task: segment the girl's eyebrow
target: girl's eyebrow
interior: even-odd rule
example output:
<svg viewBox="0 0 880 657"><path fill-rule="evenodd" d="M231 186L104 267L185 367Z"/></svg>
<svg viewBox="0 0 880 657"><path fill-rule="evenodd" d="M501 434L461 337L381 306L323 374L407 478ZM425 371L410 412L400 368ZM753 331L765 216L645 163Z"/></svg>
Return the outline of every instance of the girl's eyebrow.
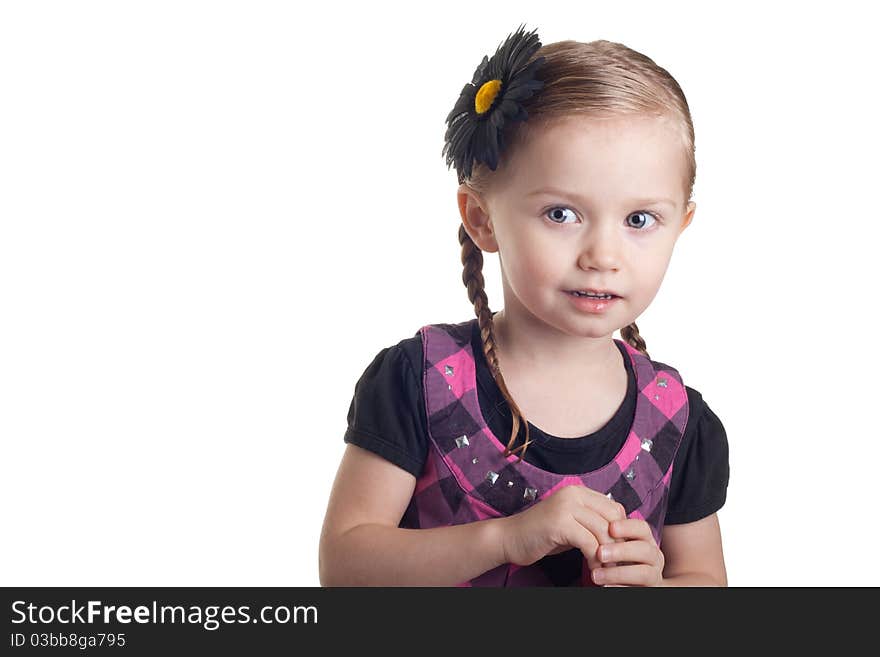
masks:
<svg viewBox="0 0 880 657"><path fill-rule="evenodd" d="M558 190L553 188L539 188L527 194L527 196L531 196L543 194L561 196L575 199L584 203L587 199L576 194L562 190ZM676 203L667 198L657 198L655 199L647 198L641 199L632 199L631 202L637 204L666 204L674 208Z"/></svg>

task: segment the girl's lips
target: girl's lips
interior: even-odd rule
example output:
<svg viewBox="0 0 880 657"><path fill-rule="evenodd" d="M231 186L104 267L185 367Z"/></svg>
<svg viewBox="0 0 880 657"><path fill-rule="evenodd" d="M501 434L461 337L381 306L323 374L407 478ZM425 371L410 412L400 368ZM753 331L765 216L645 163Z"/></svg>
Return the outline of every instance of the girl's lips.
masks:
<svg viewBox="0 0 880 657"><path fill-rule="evenodd" d="M608 291L601 291L591 290L567 290L566 292L573 295L577 292L581 292L588 291L592 293L599 294L606 294L616 298L620 298L620 296L615 293Z"/></svg>
<svg viewBox="0 0 880 657"><path fill-rule="evenodd" d="M593 298L585 296L579 296L567 291L567 295L571 299L576 308L585 312L600 314L606 311L618 301L622 297L616 296L610 299Z"/></svg>

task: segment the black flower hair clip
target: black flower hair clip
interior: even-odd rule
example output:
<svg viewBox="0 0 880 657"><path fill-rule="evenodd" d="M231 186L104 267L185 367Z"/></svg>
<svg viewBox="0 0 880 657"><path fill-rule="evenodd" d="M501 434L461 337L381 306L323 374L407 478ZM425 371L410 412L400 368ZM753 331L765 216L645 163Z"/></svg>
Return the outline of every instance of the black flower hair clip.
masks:
<svg viewBox="0 0 880 657"><path fill-rule="evenodd" d="M471 176L474 164L479 161L496 170L500 153L504 148L503 131L507 122L521 121L528 118L528 113L520 103L542 88L544 83L535 77L536 70L545 60L542 56L529 63L529 59L542 46L535 30L526 34L522 25L506 38L490 59L486 55L475 71L472 82L465 85L453 109L446 118L447 127L442 155L446 157L447 168L454 163L460 181Z"/></svg>

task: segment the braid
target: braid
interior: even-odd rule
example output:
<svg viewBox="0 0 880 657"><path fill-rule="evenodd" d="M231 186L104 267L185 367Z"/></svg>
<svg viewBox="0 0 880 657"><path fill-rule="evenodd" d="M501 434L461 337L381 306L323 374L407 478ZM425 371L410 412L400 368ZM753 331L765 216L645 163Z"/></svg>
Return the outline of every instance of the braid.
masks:
<svg viewBox="0 0 880 657"><path fill-rule="evenodd" d="M493 318L484 289L484 280L482 272L483 264L482 252L472 240L462 224L459 229L459 241L462 247L461 260L464 267L462 277L463 282L467 289L469 300L473 303L480 330L483 351L493 376L499 388L510 407L512 416L512 427L511 436L504 453L504 457L523 449L519 457L521 462L527 446L530 444L528 423L507 389L497 357ZM512 449L519 430L521 421L525 429L525 441L522 446Z"/></svg>
<svg viewBox="0 0 880 657"><path fill-rule="evenodd" d="M621 335L626 342L647 357L650 358L646 349L646 344L643 338L640 336L638 328L635 322L634 322L620 329Z"/></svg>

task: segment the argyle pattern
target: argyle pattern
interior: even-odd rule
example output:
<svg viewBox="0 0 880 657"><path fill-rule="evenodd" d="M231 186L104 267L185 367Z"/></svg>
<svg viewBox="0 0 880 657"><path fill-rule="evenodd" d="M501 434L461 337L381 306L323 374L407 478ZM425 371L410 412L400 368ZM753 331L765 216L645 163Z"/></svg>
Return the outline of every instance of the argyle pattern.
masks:
<svg viewBox="0 0 880 657"><path fill-rule="evenodd" d="M420 328L424 357L423 387L428 421L429 445L427 459L411 500L401 520L399 527L422 528L454 525L515 514L544 499L566 485L583 485L610 496L625 507L628 517L646 520L659 547L666 509L674 459L688 419L687 393L677 369L650 359L625 342L618 340L630 357L636 377L638 393L634 421L619 453L604 467L582 474L557 474L539 468L513 454L505 458L503 454L507 440L502 441L493 434L482 415L478 399L474 356L470 338L476 318L456 324L430 324ZM545 557L526 567L505 563L457 586L594 586L585 560L578 549Z"/></svg>

